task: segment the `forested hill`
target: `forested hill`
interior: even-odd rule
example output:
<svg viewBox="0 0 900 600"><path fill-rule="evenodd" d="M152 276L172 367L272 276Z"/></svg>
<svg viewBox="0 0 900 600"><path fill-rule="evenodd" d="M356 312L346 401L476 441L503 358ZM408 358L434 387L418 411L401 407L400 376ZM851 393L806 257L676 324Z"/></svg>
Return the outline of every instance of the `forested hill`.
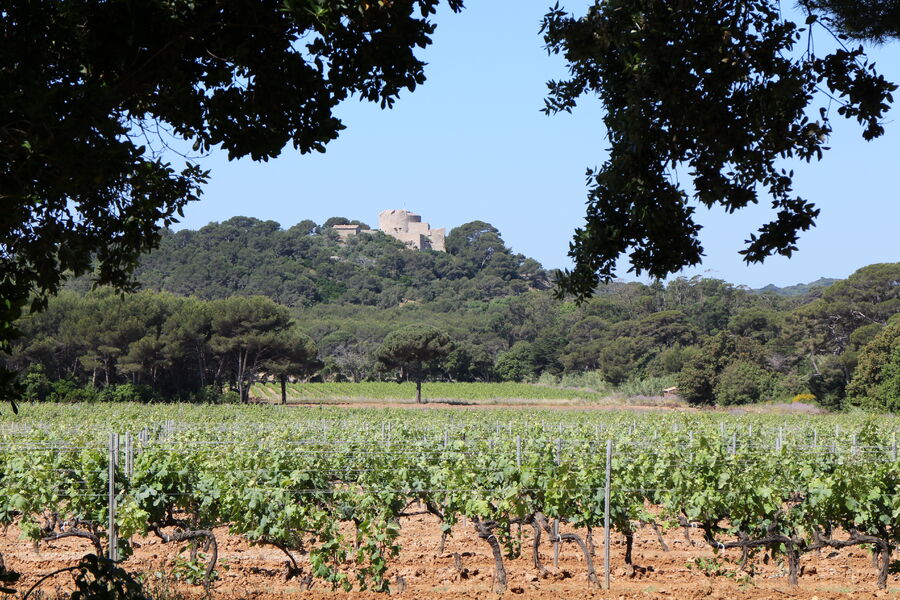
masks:
<svg viewBox="0 0 900 600"><path fill-rule="evenodd" d="M428 377L457 381L539 381L584 387L627 386L641 394L658 394L666 386L678 385L682 398L694 404L740 404L769 400L811 399L828 408L861 407L900 413L900 263L872 264L829 286L814 286L805 294L758 293L717 279L677 278L667 283L618 282L598 287L593 298L580 304L556 295L539 263L507 249L497 229L477 220L452 230L446 240L449 253L410 250L382 233L360 235L341 244L329 221L319 226L307 220L285 230L274 222L238 217L194 231L169 232L136 273L142 292L123 297L108 290L62 292L43 312L24 317L19 324L23 334L3 363L26 378L35 397L71 397L121 385L149 385L156 397L203 396L210 383L213 396L226 386L245 392L257 373L286 374L330 381L361 381L392 377L378 357L389 336L405 328L436 327L453 345L447 357L428 364ZM246 362L251 347L256 361Z"/></svg>
<svg viewBox="0 0 900 600"><path fill-rule="evenodd" d="M770 284L761 288L752 290L753 293L771 293L783 296L801 296L809 293L817 289L824 289L839 281L839 279L821 277L815 281L808 283L800 283L793 285L784 287L780 287Z"/></svg>
<svg viewBox="0 0 900 600"><path fill-rule="evenodd" d="M446 240L448 252L410 250L398 241L380 232L352 237L342 244L332 225L350 223L347 219L335 217L320 225L307 220L285 229L275 222L245 217L235 217L221 223L212 223L198 230L166 231L159 248L143 259L135 275L143 289L170 292L207 299L224 298L233 295L264 295L285 306L300 307L323 303L333 303L393 307L406 302L443 300L455 303L476 300L486 300L523 293L530 289L547 289L550 284L548 275L537 261L512 252L504 243L497 229L479 220L452 229Z"/></svg>

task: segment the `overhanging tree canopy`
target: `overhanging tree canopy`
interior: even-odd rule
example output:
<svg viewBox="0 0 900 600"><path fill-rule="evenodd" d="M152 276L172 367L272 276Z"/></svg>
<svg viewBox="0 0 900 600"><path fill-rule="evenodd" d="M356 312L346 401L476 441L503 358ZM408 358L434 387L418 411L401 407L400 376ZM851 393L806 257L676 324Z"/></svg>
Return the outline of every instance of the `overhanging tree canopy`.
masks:
<svg viewBox="0 0 900 600"><path fill-rule="evenodd" d="M802 5L811 12L823 13L832 19L837 30L850 38L883 42L891 38L900 38L900 0L803 0Z"/></svg>
<svg viewBox="0 0 900 600"><path fill-rule="evenodd" d="M80 275L96 265L99 282L126 287L137 256L157 244L159 228L171 224L187 202L197 198L208 175L194 163L176 169L161 157L166 140L184 140L202 153L219 145L232 158L248 156L255 160L274 158L289 144L301 152L320 151L345 127L332 113L337 104L352 95L390 107L403 89L411 90L424 81L424 65L414 51L429 44L435 26L429 20L441 0L394 0L386 3L355 0L171 0L55 2L8 1L0 10L0 351L8 349L14 322L31 297L39 308L69 274ZM446 0L453 11L462 8L462 0Z"/></svg>
<svg viewBox="0 0 900 600"><path fill-rule="evenodd" d="M627 252L634 272L660 278L700 262L703 253L694 216L696 206L721 206L730 213L770 197L776 217L750 236L742 253L747 262L760 262L772 254L790 255L797 247L798 233L812 227L819 212L812 203L793 194L793 172L782 169L783 160L818 160L826 149L830 127L829 101L835 100L838 115L859 121L867 141L883 134L881 122L896 87L875 72L861 48L841 45L829 54L817 55L805 37L828 29L813 12L803 25L785 18L776 0L597 0L583 17L572 16L556 7L544 18L543 29L548 51L565 55L571 75L567 80L551 82L545 112L571 111L583 94L596 94L604 104L609 157L600 169L588 171L589 190L586 224L577 230L569 250L576 266L561 276L561 289L580 298L590 295L598 283L614 278L617 260ZM838 3L820 2L824 8L834 8ZM821 111L810 116L820 99Z"/></svg>

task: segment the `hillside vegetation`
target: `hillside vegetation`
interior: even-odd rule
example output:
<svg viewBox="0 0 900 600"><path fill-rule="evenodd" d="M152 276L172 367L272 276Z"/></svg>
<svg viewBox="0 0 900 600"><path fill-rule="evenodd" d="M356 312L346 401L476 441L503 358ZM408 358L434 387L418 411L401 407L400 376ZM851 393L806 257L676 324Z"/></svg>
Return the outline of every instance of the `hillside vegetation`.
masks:
<svg viewBox="0 0 900 600"><path fill-rule="evenodd" d="M198 230L167 231L158 249L143 258L135 276L143 288L212 299L235 295L263 295L287 307L302 307L322 303L332 303L389 307L412 301L432 301L440 298L447 301L484 300L520 293L531 288L548 289L550 280L537 261L511 252L496 229L486 223L475 221L452 230L446 241L448 252L409 250L400 242L380 232L356 236L342 243L331 225L351 222L338 216L320 225L305 220L285 230L276 222L237 216L222 223L212 223Z"/></svg>
<svg viewBox="0 0 900 600"><path fill-rule="evenodd" d="M664 387L677 385L682 398L694 404L741 404L772 400L813 400L831 409L860 406L880 411L900 408L900 363L895 334L900 311L900 263L870 265L827 287L814 285L804 294L757 293L716 279L678 278L666 284L614 283L600 287L593 298L581 304L554 295L548 275L536 261L510 251L494 226L476 221L452 230L447 238L448 253L409 250L384 234L361 235L342 244L329 226L306 221L284 230L275 223L241 217L195 230L167 234L160 248L145 259L135 276L145 291L123 297L104 290L85 292L83 280L51 303L48 311L25 318L21 323L24 333L8 363L26 376L32 398L108 397L115 392L127 399L139 391L146 398L214 398L229 386L244 395L261 377L285 386L292 381L354 382L408 380L410 363L379 361L379 348L390 333L405 327L435 326L453 342L423 365L426 380L535 382L608 391L621 388L644 395L659 395Z"/></svg>

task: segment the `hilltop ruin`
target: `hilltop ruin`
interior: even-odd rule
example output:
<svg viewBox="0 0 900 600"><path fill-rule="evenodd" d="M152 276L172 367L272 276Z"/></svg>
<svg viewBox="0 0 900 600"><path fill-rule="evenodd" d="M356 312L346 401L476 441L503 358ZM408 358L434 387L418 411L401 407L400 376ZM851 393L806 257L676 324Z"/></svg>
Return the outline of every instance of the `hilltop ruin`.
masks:
<svg viewBox="0 0 900 600"><path fill-rule="evenodd" d="M404 210L391 209L383 211L379 214L379 230L403 242L408 246L419 250L428 249L445 252L445 228L431 229L429 223L423 222L420 215Z"/></svg>
<svg viewBox="0 0 900 600"><path fill-rule="evenodd" d="M388 235L402 242L412 249L422 250L429 249L446 253L445 242L445 228L431 229L430 224L421 220L421 215L398 209L384 210L379 215L379 230ZM359 224L338 224L330 227L338 233L342 241L357 235L375 233L376 230L365 229Z"/></svg>

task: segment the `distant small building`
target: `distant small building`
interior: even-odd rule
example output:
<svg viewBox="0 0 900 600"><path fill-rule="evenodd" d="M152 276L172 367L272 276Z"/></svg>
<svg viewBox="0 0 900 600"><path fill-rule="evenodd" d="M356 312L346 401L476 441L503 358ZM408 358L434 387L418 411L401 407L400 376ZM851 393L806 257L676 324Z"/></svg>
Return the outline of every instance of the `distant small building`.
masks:
<svg viewBox="0 0 900 600"><path fill-rule="evenodd" d="M445 228L431 229L429 223L423 222L420 215L404 210L385 210L379 214L379 229L386 234L403 242L408 246L419 250L428 249L445 252Z"/></svg>
<svg viewBox="0 0 900 600"><path fill-rule="evenodd" d="M668 387L663 390L663 397L679 397L679 389L676 385L672 387Z"/></svg>
<svg viewBox="0 0 900 600"><path fill-rule="evenodd" d="M341 240L345 240L349 237L354 236L359 234L361 230L361 226L357 224L348 224L344 225L335 225L331 227L337 232L341 239Z"/></svg>
<svg viewBox="0 0 900 600"><path fill-rule="evenodd" d="M375 230L367 229L363 229L361 225L357 224L340 224L331 226L332 229L337 232L342 242L347 240L350 237L356 236L360 234L368 234L375 233Z"/></svg>

